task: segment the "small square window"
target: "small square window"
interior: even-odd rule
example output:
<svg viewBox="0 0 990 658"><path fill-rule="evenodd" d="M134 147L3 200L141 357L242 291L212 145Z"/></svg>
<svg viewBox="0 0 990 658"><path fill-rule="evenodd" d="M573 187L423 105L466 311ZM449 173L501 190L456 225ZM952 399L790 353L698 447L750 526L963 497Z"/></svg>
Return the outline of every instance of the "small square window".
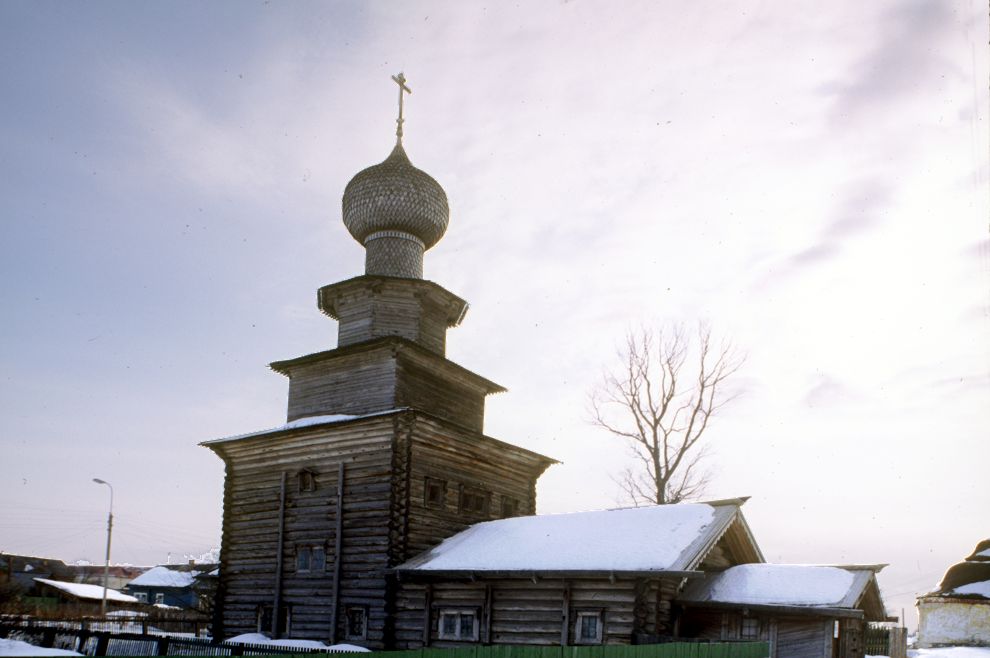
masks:
<svg viewBox="0 0 990 658"><path fill-rule="evenodd" d="M446 482L438 479L426 477L424 487L424 505L429 508L443 509L445 507L446 489Z"/></svg>
<svg viewBox="0 0 990 658"><path fill-rule="evenodd" d="M272 628L273 617L273 606L269 605L260 605L257 609L257 632L270 635L276 631ZM291 612L288 606L281 606L281 615L279 632L285 634L290 633L291 617Z"/></svg>
<svg viewBox="0 0 990 658"><path fill-rule="evenodd" d="M487 515L489 507L489 494L480 489L469 487L462 487L460 493L459 507L461 511L479 515Z"/></svg>
<svg viewBox="0 0 990 658"><path fill-rule="evenodd" d="M272 606L268 605L258 606L257 613L257 631L260 633L272 633Z"/></svg>
<svg viewBox="0 0 990 658"><path fill-rule="evenodd" d="M518 516L519 502L517 499L504 495L501 497L500 518L509 518Z"/></svg>
<svg viewBox="0 0 990 658"><path fill-rule="evenodd" d="M363 640L367 638L367 608L362 606L350 606L346 608L346 639L353 640Z"/></svg>
<svg viewBox="0 0 990 658"><path fill-rule="evenodd" d="M298 490L301 492L315 491L317 487L316 478L316 473L309 469L303 469L298 472Z"/></svg>
<svg viewBox="0 0 990 658"><path fill-rule="evenodd" d="M315 572L321 572L325 570L326 562L326 553L324 545L301 545L296 547L296 571L300 573Z"/></svg>
<svg viewBox="0 0 990 658"><path fill-rule="evenodd" d="M156 593L155 596L155 604L159 604L164 605L164 593Z"/></svg>
<svg viewBox="0 0 990 658"><path fill-rule="evenodd" d="M311 568L312 556L312 551L310 547L307 546L303 547L298 547L296 553L296 572L309 572Z"/></svg>
<svg viewBox="0 0 990 658"><path fill-rule="evenodd" d="M758 639L760 632L760 624L759 619L753 618L743 618L741 625L741 639Z"/></svg>
<svg viewBox="0 0 990 658"><path fill-rule="evenodd" d="M476 611L470 610L455 610L441 610L439 621L439 635L440 639L468 642L478 642L478 615Z"/></svg>
<svg viewBox="0 0 990 658"><path fill-rule="evenodd" d="M148 600L148 596L146 592L135 592L134 595L138 601L146 604Z"/></svg>
<svg viewBox="0 0 990 658"><path fill-rule="evenodd" d="M578 644L601 644L603 635L602 613L599 611L580 611L576 613L575 628L575 642Z"/></svg>

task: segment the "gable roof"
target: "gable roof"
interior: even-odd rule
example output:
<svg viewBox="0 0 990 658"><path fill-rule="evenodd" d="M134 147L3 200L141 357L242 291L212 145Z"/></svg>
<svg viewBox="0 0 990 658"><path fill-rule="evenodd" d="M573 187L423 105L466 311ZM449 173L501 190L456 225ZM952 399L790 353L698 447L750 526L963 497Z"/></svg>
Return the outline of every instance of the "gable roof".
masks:
<svg viewBox="0 0 990 658"><path fill-rule="evenodd" d="M828 613L836 616L863 617L874 620L882 620L886 618L875 576L885 565L840 565L743 564L732 567L689 584L677 599L680 603L695 607L745 607L793 612L803 610L813 613Z"/></svg>
<svg viewBox="0 0 990 658"><path fill-rule="evenodd" d="M172 569L167 566L161 565L152 568L131 581L127 585L128 589L133 586L142 587L154 587L185 588L193 586L195 577L199 575L200 571Z"/></svg>
<svg viewBox="0 0 990 658"><path fill-rule="evenodd" d="M33 580L56 589L72 597L79 599L101 601L103 597L103 587L99 585L65 582L52 580L41 578L36 578ZM124 594L116 590L108 588L106 592L107 601L122 603L138 603L137 599L132 596Z"/></svg>
<svg viewBox="0 0 990 658"><path fill-rule="evenodd" d="M737 519L743 523L740 508L745 498L704 503L668 505L575 513L519 517L475 524L393 570L401 576L484 576L523 577L558 574L594 574L608 575L665 573L696 577L701 573L694 570L707 552ZM752 552L762 561L762 556L753 541Z"/></svg>

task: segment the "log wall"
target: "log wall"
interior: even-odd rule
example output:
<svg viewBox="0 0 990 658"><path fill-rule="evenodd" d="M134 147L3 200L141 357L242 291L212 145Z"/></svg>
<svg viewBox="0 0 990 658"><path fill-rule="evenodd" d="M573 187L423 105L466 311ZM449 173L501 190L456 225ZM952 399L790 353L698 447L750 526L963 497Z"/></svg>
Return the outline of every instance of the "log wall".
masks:
<svg viewBox="0 0 990 658"><path fill-rule="evenodd" d="M397 584L386 571L476 522L500 517L502 496L516 500L515 514L531 514L535 509L535 481L551 460L413 410L242 439L212 446L227 462L220 584L220 631L225 637L257 630L259 608L275 605L276 596L289 611L289 629L283 636L352 642L377 649L394 647ZM347 637L343 614L350 605L367 610L367 638ZM491 501L484 513L464 510L458 505L461 485L487 492ZM424 487L427 477L442 478L447 485L443 508L428 507ZM301 551L313 555L314 547L326 554L326 562L301 572L297 563ZM341 464L345 467L341 516L338 521L338 471ZM336 553L338 524L341 529L339 557ZM283 472L286 480L284 501L281 494ZM310 479L314 484L310 491L302 483ZM280 554L283 568L276 573ZM338 567L341 579L333 581Z"/></svg>
<svg viewBox="0 0 990 658"><path fill-rule="evenodd" d="M259 606L272 605L275 599L281 473L287 474L281 573L281 602L290 609L289 636L329 640L333 607L338 469L340 463L346 464L341 524L343 528L338 610L343 611L348 604L368 607L368 645L382 645L385 627L385 570L388 564L391 452L396 419L389 416L231 442L217 448L227 463L220 580L223 633L227 636L256 631ZM299 550L323 547L327 563L300 573L295 566ZM315 479L315 490L299 491L299 474L305 468ZM337 637L342 637L342 613L339 617Z"/></svg>
<svg viewBox="0 0 990 658"><path fill-rule="evenodd" d="M665 605L659 606L662 592L674 592L677 581L666 579L617 579L614 583L605 577L569 579L480 579L474 582L401 583L398 589L396 619L396 648L412 649L422 647L427 640L430 646L449 648L478 644L507 644L548 646L577 643L576 626L578 612L601 613L603 627L602 644L631 644L635 633L668 634L670 627L669 598L664 599ZM438 625L440 614L444 609L476 611L480 623L478 642L462 642L440 639Z"/></svg>
<svg viewBox="0 0 990 658"><path fill-rule="evenodd" d="M457 427L427 416L419 416L411 437L408 493L409 497L406 545L400 557L401 562L431 548L444 539L478 522L501 518L503 498L517 501L516 516L535 514L536 507L535 481L551 462L545 458L475 433L467 433ZM487 495L487 511L474 512L460 509L461 490L465 487ZM425 488L427 477L443 482L445 489L443 505L427 505Z"/></svg>

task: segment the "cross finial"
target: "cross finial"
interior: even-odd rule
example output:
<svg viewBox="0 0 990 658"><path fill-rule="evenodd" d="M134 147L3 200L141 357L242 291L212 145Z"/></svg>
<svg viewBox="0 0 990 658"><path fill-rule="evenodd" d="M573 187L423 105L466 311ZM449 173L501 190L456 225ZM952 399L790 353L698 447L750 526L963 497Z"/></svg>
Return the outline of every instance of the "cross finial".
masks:
<svg viewBox="0 0 990 658"><path fill-rule="evenodd" d="M398 142L401 142L403 134L403 125L404 121L403 114L403 97L404 93L412 93L412 91L406 84L406 79L401 71L398 75L391 76L393 81L397 83L399 87L399 112L397 122L397 128L396 133Z"/></svg>

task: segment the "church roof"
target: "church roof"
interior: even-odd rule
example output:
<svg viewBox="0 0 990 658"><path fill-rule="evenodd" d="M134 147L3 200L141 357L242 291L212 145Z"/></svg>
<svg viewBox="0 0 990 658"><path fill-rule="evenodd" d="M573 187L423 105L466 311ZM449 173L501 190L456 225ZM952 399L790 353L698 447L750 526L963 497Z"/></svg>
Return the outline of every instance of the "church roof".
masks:
<svg viewBox="0 0 990 658"><path fill-rule="evenodd" d="M922 596L935 596L976 599L990 599L990 539L985 539L978 543L972 554L963 561L953 565L947 570L937 588L933 591Z"/></svg>
<svg viewBox="0 0 990 658"><path fill-rule="evenodd" d="M386 231L396 231L413 235L423 243L425 249L430 249L443 235L449 222L449 209L446 193L435 179L411 164L400 141L383 162L365 169L356 174L346 186L342 201L343 221L354 238L363 244L371 234Z"/></svg>
<svg viewBox="0 0 990 658"><path fill-rule="evenodd" d="M701 575L694 570L703 557L741 514L740 508L745 498L707 503L667 505L575 513L518 517L476 524L446 540L434 548L396 568L396 573L423 576L516 576L592 573L606 575L659 573L687 575Z"/></svg>

